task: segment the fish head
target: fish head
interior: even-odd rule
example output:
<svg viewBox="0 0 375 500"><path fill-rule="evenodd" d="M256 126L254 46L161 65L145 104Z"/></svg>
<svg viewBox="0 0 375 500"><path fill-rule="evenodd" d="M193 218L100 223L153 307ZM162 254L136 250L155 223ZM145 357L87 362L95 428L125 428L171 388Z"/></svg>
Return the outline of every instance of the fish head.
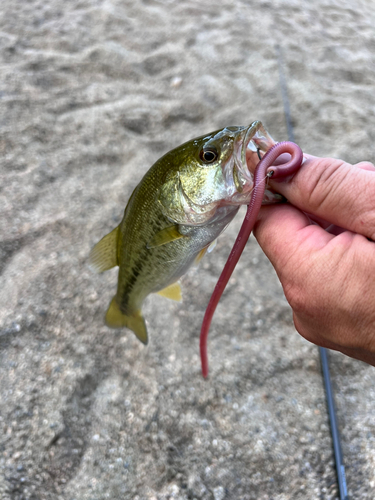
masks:
<svg viewBox="0 0 375 500"><path fill-rule="evenodd" d="M228 205L236 206L249 203L253 186L253 174L257 164L262 156L276 143L269 134L260 121L256 121L247 126L231 126L194 139L171 151L166 156L173 167L169 169L166 180L161 191L159 201L168 212L168 216L177 222L188 224L203 224L212 218L219 206Z"/></svg>

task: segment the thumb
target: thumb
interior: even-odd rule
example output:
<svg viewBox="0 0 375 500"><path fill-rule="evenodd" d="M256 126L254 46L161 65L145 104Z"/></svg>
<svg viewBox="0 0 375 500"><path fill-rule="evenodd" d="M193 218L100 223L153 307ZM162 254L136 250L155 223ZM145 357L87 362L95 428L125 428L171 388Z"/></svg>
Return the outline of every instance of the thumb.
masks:
<svg viewBox="0 0 375 500"><path fill-rule="evenodd" d="M305 161L301 168L294 176L291 182L271 181L271 187L287 198L289 202L303 211L314 215L346 229L363 235L374 240L375 236L375 170L370 163L362 162L355 166L337 159L320 158L304 154Z"/></svg>

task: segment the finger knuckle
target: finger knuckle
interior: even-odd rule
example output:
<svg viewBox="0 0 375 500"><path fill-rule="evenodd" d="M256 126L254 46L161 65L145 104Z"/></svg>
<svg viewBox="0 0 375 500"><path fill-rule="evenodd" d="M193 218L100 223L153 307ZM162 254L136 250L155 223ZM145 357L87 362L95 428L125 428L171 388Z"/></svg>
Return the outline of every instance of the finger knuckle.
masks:
<svg viewBox="0 0 375 500"><path fill-rule="evenodd" d="M296 283L292 282L289 282L284 285L284 292L287 299L293 311L297 314L301 313L305 313L308 307L309 302L304 288Z"/></svg>
<svg viewBox="0 0 375 500"><path fill-rule="evenodd" d="M311 169L309 177L305 180L303 188L307 205L313 214L335 214L336 218L344 221L344 227L353 230L375 240L375 180L372 173L359 171L343 161L333 159L328 164L323 158L316 168Z"/></svg>
<svg viewBox="0 0 375 500"><path fill-rule="evenodd" d="M366 200L366 204L365 208L361 212L357 214L356 220L359 227L359 233L361 228L362 228L361 234L364 234L365 236L371 238L374 242L375 238L375 188L375 183L370 185L365 186L363 194L364 200Z"/></svg>
<svg viewBox="0 0 375 500"><path fill-rule="evenodd" d="M341 184L345 181L347 174L346 169L344 168L344 162L336 160L333 160L327 167L327 163L322 161L316 168L312 170L304 188L305 194L308 202L308 206L314 211L318 211L328 203L331 203L332 194L334 193L338 183Z"/></svg>
<svg viewBox="0 0 375 500"><path fill-rule="evenodd" d="M356 167L361 169L366 170L372 171L375 170L375 165L372 163L368 161L363 161L361 162L360 162L355 165Z"/></svg>

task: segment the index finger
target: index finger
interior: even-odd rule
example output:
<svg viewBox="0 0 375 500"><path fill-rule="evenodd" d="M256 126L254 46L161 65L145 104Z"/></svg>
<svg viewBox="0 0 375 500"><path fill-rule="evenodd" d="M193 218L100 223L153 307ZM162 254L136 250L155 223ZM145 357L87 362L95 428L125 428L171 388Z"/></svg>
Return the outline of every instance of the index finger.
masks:
<svg viewBox="0 0 375 500"><path fill-rule="evenodd" d="M364 162L354 166L337 159L319 158L309 155L304 155L306 160L290 182L283 182L271 181L272 188L283 195L294 205L302 211L309 213L328 221L333 224L374 239L375 235L375 171L370 163Z"/></svg>

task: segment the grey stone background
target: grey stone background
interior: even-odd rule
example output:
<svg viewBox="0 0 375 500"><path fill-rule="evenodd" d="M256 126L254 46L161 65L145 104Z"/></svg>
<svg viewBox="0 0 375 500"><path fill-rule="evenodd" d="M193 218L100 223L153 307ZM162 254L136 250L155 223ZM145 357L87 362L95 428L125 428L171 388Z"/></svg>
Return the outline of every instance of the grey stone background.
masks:
<svg viewBox="0 0 375 500"><path fill-rule="evenodd" d="M0 7L0 265L0 379L1 401L0 432L0 498L5 500L204 499L338 499L331 442L317 348L303 340L294 330L291 312L270 264L252 237L217 310L209 340L210 376L206 382L200 376L198 337L204 310L240 226L242 211L208 257L183 279L184 303L177 304L157 296L150 296L144 308L151 339L146 349L129 330L113 331L104 326L103 316L116 287L116 269L96 277L86 267L90 248L120 221L128 197L145 172L160 155L190 138L226 125L245 125L260 118L277 141L287 137L279 79L276 45L281 47L297 143L310 154L340 157L348 161L375 160L375 14L371 0L272 0L244 1L178 0L2 0ZM375 499L375 372L373 368L334 352L330 358L351 499Z"/></svg>

